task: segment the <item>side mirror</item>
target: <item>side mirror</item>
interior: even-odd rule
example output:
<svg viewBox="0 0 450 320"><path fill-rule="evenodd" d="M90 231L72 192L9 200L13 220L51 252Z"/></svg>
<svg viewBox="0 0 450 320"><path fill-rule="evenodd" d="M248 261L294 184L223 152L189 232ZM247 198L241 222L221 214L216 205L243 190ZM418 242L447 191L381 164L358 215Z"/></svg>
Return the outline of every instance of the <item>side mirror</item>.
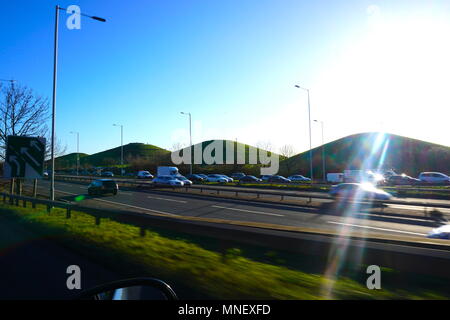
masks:
<svg viewBox="0 0 450 320"><path fill-rule="evenodd" d="M177 296L170 286L164 282L160 280L152 278L134 278L122 280L112 282L89 289L83 292L76 300L178 300Z"/></svg>

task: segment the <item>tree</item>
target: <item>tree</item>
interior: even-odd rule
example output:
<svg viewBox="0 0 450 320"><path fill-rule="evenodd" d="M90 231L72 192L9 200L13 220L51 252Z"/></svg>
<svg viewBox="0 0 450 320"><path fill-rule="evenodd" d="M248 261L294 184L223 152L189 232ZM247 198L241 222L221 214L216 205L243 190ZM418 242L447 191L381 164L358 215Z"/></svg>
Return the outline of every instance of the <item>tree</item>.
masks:
<svg viewBox="0 0 450 320"><path fill-rule="evenodd" d="M174 144L173 142L172 149L173 152L178 151L182 149L186 146L184 143L179 142L175 142Z"/></svg>
<svg viewBox="0 0 450 320"><path fill-rule="evenodd" d="M286 144L287 145L283 145L279 150L280 155L284 156L284 157L288 158L294 155L294 149L292 145Z"/></svg>
<svg viewBox="0 0 450 320"><path fill-rule="evenodd" d="M265 150L266 151L271 152L273 147L272 148L272 143L269 141L258 141L256 147L259 149Z"/></svg>
<svg viewBox="0 0 450 320"><path fill-rule="evenodd" d="M48 158L51 152L51 134L46 123L50 117L49 106L48 99L38 95L29 88L12 82L9 86L0 86L0 158L5 159L6 140L9 135L47 137L46 158ZM66 148L61 146L61 144L55 137L55 156L64 154Z"/></svg>

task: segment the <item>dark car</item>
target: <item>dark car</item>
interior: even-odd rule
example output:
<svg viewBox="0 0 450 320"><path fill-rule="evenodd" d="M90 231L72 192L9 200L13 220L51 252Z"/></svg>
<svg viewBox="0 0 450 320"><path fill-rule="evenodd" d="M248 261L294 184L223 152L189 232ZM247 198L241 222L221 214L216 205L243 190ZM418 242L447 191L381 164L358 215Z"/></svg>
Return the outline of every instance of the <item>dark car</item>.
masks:
<svg viewBox="0 0 450 320"><path fill-rule="evenodd" d="M276 175L273 176L269 177L267 181L269 182L286 183L288 183L292 181L282 176Z"/></svg>
<svg viewBox="0 0 450 320"><path fill-rule="evenodd" d="M97 179L99 180L94 180L88 187L88 194L91 195L97 195L111 193L115 196L118 192L118 188L119 189L117 184L114 180L108 179Z"/></svg>
<svg viewBox="0 0 450 320"><path fill-rule="evenodd" d="M115 175L111 172L109 171L105 171L101 173L101 176L104 177L112 177Z"/></svg>
<svg viewBox="0 0 450 320"><path fill-rule="evenodd" d="M197 174L195 175L199 176L204 179L205 182L208 176L204 174Z"/></svg>
<svg viewBox="0 0 450 320"><path fill-rule="evenodd" d="M246 175L248 176L245 176L239 179L239 183L252 182L262 182L262 179L256 178L257 177L250 175Z"/></svg>
<svg viewBox="0 0 450 320"><path fill-rule="evenodd" d="M240 179L246 176L245 173L237 172L239 173L233 173L231 174L231 178L239 180Z"/></svg>
<svg viewBox="0 0 450 320"><path fill-rule="evenodd" d="M393 175L389 177L386 182L389 185L417 185L421 183L422 182L418 179L416 179L406 175Z"/></svg>
<svg viewBox="0 0 450 320"><path fill-rule="evenodd" d="M187 177L186 178L191 181L194 182L201 182L205 180L205 178L204 178L198 174L189 174L185 176Z"/></svg>

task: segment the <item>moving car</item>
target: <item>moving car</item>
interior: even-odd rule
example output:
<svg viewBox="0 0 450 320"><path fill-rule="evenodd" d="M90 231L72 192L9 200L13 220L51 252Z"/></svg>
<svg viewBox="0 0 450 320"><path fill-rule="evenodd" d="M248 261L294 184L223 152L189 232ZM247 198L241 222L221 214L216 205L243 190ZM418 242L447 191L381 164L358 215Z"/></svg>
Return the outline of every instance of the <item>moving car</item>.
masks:
<svg viewBox="0 0 450 320"><path fill-rule="evenodd" d="M206 181L209 182L215 182L226 183L229 181L224 176L216 174L210 174L209 176L208 174Z"/></svg>
<svg viewBox="0 0 450 320"><path fill-rule="evenodd" d="M204 179L204 181L206 181L208 176L204 174L195 174L198 176Z"/></svg>
<svg viewBox="0 0 450 320"><path fill-rule="evenodd" d="M233 182L234 180L234 179L226 175L220 174L220 176L224 177L227 181L228 182Z"/></svg>
<svg viewBox="0 0 450 320"><path fill-rule="evenodd" d="M118 192L118 188L119 189L117 184L114 180L108 179L97 179L90 183L88 187L88 194L91 195L97 195L111 193L115 196Z"/></svg>
<svg viewBox="0 0 450 320"><path fill-rule="evenodd" d="M245 173L237 172L239 173L233 173L231 174L231 178L239 180L240 179L246 176Z"/></svg>
<svg viewBox="0 0 450 320"><path fill-rule="evenodd" d="M104 171L106 172L102 172L101 175L103 177L113 177L114 175L113 173L109 171Z"/></svg>
<svg viewBox="0 0 450 320"><path fill-rule="evenodd" d="M207 179L203 177L199 174L189 174L185 176L187 177L186 178L193 182L202 182L206 180Z"/></svg>
<svg viewBox="0 0 450 320"><path fill-rule="evenodd" d="M419 180L425 183L432 184L450 184L450 177L445 174L438 172L423 172L418 176Z"/></svg>
<svg viewBox="0 0 450 320"><path fill-rule="evenodd" d="M431 229L433 230L429 232L427 236L428 238L445 239L449 239L450 241L450 225L444 225L437 228Z"/></svg>
<svg viewBox="0 0 450 320"><path fill-rule="evenodd" d="M387 184L390 185L417 185L421 183L421 182L419 179L413 178L409 176L405 175L393 175L389 177L388 177L386 181Z"/></svg>
<svg viewBox="0 0 450 320"><path fill-rule="evenodd" d="M266 183L271 176L272 178L272 175L263 175L259 178L263 181L266 181Z"/></svg>
<svg viewBox="0 0 450 320"><path fill-rule="evenodd" d="M163 175L165 176L158 176L152 181L154 186L165 186L178 187L182 187L184 186L184 182L180 180L173 176L167 175Z"/></svg>
<svg viewBox="0 0 450 320"><path fill-rule="evenodd" d="M140 179L152 179L155 177L148 171L146 171L142 170L137 173L137 178Z"/></svg>
<svg viewBox="0 0 450 320"><path fill-rule="evenodd" d="M369 183L343 183L336 186L333 186L329 194L333 197L337 197L342 198L345 200L368 200L366 199L375 200L388 200L392 199L392 195L388 193L381 189L377 188L373 185Z"/></svg>
<svg viewBox="0 0 450 320"><path fill-rule="evenodd" d="M293 176L289 176L287 179L291 180L293 182L306 182L311 181L311 179L303 176L301 175L291 175Z"/></svg>
<svg viewBox="0 0 450 320"><path fill-rule="evenodd" d="M283 183L287 183L291 182L291 180L286 178L282 176L276 175L272 175L274 176L268 177L270 178L266 181L270 182Z"/></svg>
<svg viewBox="0 0 450 320"><path fill-rule="evenodd" d="M256 178L255 176L249 175L247 175L239 179L239 183L248 182L262 182L262 179Z"/></svg>
<svg viewBox="0 0 450 320"><path fill-rule="evenodd" d="M193 182L185 177L181 175L179 175L175 177L177 179L183 182L184 184L184 186L192 186Z"/></svg>

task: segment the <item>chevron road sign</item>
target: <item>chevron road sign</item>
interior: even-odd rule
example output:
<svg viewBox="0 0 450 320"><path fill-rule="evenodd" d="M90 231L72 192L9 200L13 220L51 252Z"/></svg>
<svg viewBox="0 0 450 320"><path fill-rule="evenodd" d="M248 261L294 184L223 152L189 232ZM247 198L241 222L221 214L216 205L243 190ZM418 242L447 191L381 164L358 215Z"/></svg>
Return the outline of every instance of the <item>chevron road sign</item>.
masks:
<svg viewBox="0 0 450 320"><path fill-rule="evenodd" d="M45 138L37 137L15 136L8 136L7 140L6 155L4 167L4 178L24 178L29 179L42 178L43 174L45 152L46 142Z"/></svg>

